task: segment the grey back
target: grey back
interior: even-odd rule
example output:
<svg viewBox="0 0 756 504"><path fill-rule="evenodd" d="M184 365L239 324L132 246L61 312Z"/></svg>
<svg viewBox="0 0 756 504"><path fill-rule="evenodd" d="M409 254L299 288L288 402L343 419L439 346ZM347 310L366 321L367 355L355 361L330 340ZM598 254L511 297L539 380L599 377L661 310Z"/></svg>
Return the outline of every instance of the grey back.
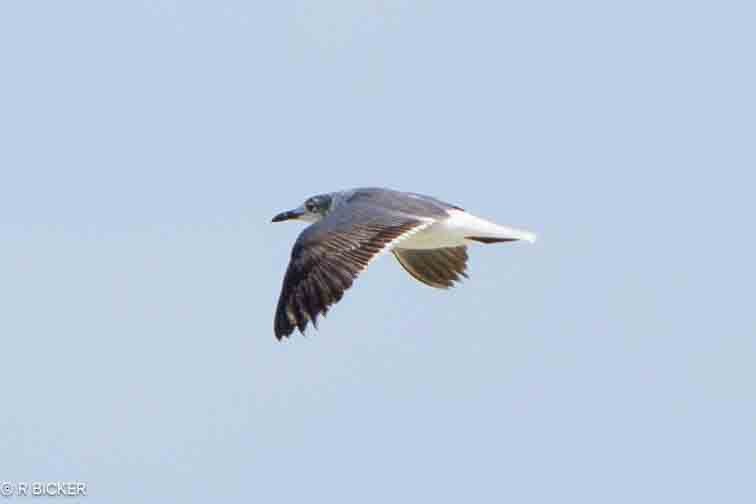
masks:
<svg viewBox="0 0 756 504"><path fill-rule="evenodd" d="M335 194L336 198L335 206L346 204L360 203L381 208L389 211L417 217L440 218L446 218L448 210L454 209L463 210L459 207L445 202L433 197L415 193L398 191L385 188L368 187L343 191Z"/></svg>

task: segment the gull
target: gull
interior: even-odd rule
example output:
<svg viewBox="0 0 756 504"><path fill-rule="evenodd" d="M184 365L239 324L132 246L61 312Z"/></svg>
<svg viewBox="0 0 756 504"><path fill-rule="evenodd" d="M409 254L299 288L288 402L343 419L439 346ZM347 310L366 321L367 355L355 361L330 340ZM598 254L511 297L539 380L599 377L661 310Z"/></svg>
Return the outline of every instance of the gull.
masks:
<svg viewBox="0 0 756 504"><path fill-rule="evenodd" d="M296 327L303 335L310 320L316 328L319 314L325 316L330 306L338 302L357 277L378 255L390 250L404 269L417 280L434 288L447 289L467 275L467 245L490 244L522 240L533 243L537 236L531 232L497 224L470 214L462 208L425 195L382 188L359 188L312 196L296 209L280 213L273 218L272 222L298 220L311 223L298 237L293 247L274 318L274 332L277 339L288 338Z"/></svg>

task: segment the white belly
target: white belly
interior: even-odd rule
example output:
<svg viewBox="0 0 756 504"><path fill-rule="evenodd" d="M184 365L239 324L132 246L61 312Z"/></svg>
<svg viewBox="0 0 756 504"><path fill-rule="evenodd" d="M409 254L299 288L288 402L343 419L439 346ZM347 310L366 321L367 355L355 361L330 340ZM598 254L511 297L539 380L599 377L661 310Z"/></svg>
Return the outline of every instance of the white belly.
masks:
<svg viewBox="0 0 756 504"><path fill-rule="evenodd" d="M397 247L409 249L431 249L460 246L465 244L464 239L449 231L447 227L444 223L446 221L436 222L436 223L400 242Z"/></svg>
<svg viewBox="0 0 756 504"><path fill-rule="evenodd" d="M501 226L459 210L448 210L449 218L437 221L427 228L412 235L398 244L396 248L417 249L431 249L476 244L477 242L469 240L466 237L482 237L512 239L534 242L536 238L533 233L505 226Z"/></svg>

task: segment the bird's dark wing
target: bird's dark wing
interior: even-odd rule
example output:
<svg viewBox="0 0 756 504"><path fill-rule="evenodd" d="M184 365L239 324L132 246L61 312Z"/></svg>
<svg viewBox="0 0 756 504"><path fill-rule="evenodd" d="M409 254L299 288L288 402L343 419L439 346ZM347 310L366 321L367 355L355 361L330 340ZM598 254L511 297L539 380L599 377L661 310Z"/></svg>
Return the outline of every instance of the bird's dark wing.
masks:
<svg viewBox="0 0 756 504"><path fill-rule="evenodd" d="M423 250L416 250L396 248L392 251L399 262L407 272L419 281L433 287L446 289L453 286L454 282L461 281L461 277L467 278L466 267L468 256L465 246L443 248Z"/></svg>
<svg viewBox="0 0 756 504"><path fill-rule="evenodd" d="M296 327L302 334L310 320L315 325L320 314L325 315L329 307L340 300L345 292L373 258L397 242L430 225L432 221L424 220L408 214L396 212L364 202L346 205L335 210L322 220L306 228L299 236L293 248L289 265L285 275L274 321L275 335L279 340L290 335Z"/></svg>

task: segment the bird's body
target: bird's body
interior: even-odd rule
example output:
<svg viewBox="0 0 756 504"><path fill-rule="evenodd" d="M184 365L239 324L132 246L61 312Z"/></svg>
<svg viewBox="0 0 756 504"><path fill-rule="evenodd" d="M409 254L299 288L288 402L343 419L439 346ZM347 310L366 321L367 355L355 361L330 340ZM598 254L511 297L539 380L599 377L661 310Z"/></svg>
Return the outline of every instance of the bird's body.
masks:
<svg viewBox="0 0 756 504"><path fill-rule="evenodd" d="M448 217L444 219L434 220L432 225L401 242L397 247L405 249L431 249L471 245L477 243L483 243L490 239L494 243L499 240L507 241L522 240L535 242L535 235L532 233L498 225L484 219L475 216L461 209L452 208L447 211Z"/></svg>
<svg viewBox="0 0 756 504"><path fill-rule="evenodd" d="M456 206L428 196L379 188L362 188L314 196L297 209L277 215L272 221L299 219L314 223L302 232L294 245L290 263L286 273L276 313L274 326L277 339L289 336L296 326L303 333L309 320L315 324L319 314L325 314L331 304L338 302L357 276L380 254L390 250L408 273L421 282L436 288L449 288L466 273L467 245L482 243L495 243L521 240L535 242L535 235L529 232L499 225L473 215Z"/></svg>

